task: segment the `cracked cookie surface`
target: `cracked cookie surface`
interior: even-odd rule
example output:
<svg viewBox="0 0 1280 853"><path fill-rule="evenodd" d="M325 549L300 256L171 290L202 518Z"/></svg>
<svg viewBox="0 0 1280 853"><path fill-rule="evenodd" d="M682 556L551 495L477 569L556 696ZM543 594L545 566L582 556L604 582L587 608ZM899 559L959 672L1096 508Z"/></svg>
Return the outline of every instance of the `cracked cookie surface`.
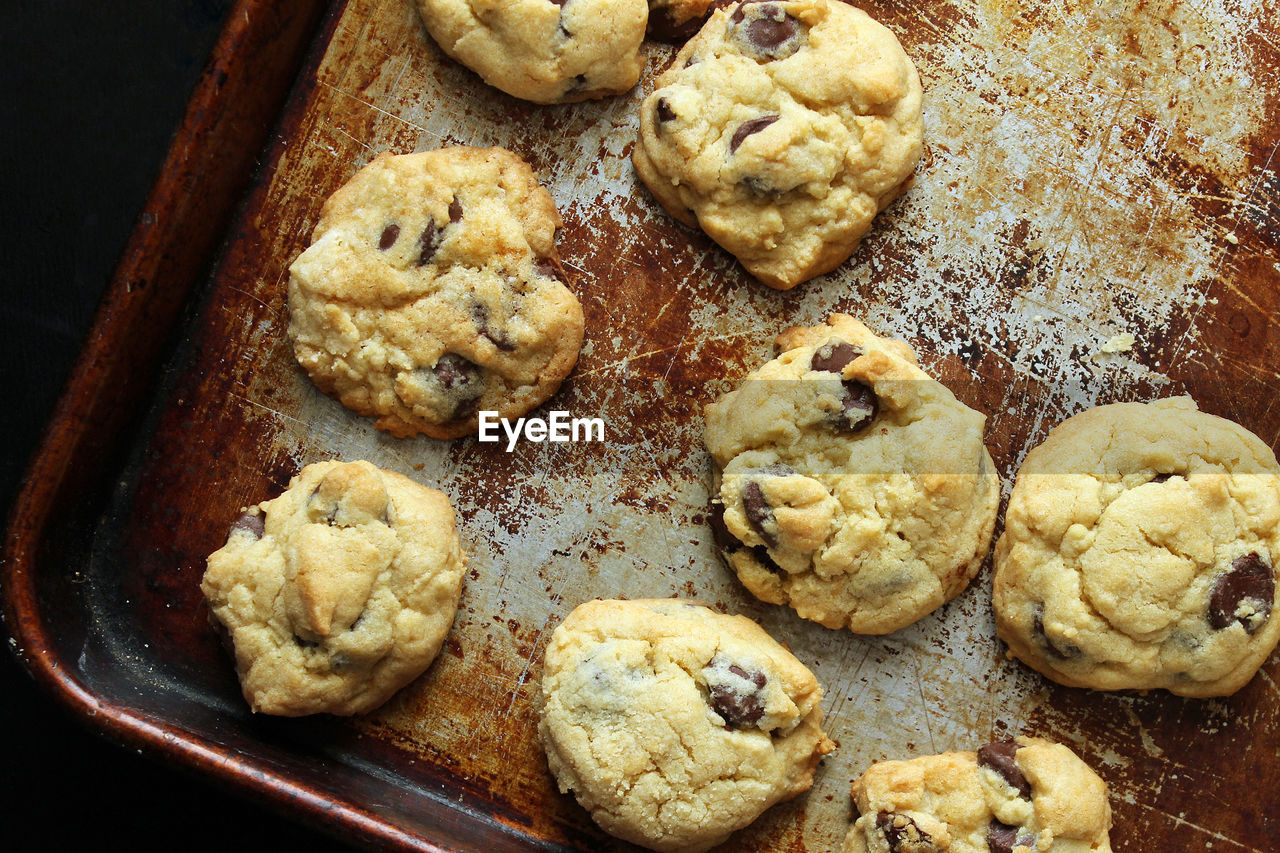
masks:
<svg viewBox="0 0 1280 853"><path fill-rule="evenodd" d="M655 850L697 853L718 844L775 804L810 788L816 764L834 746L822 732L821 687L807 668L749 618L721 614L693 602L669 600L594 601L578 606L553 633L547 650L541 687L540 736L561 791L571 792L602 828L614 835Z"/></svg>
<svg viewBox="0 0 1280 853"><path fill-rule="evenodd" d="M998 632L1015 656L1051 679L1067 685L1109 690L1162 688L1186 697L1233 694L1251 678L1280 640L1280 594L1277 590L1275 560L1280 554L1280 468L1270 447L1239 424L1199 411L1186 397L1097 407L1066 420L1026 456L1010 499L1005 530L996 548L993 600Z"/></svg>
<svg viewBox="0 0 1280 853"><path fill-rule="evenodd" d="M307 465L282 495L251 508L232 525L226 544L209 557L201 587L213 615L228 632L243 693L254 711L291 717L315 713L350 714L370 711L424 671L435 658L452 623L460 593L464 563L450 503L443 493L363 461L347 463L332 461Z"/></svg>
<svg viewBox="0 0 1280 853"><path fill-rule="evenodd" d="M565 284L554 241L561 220L553 202L528 165L507 150L455 147L403 155L381 154L327 200L311 245L291 266L289 285L290 334L297 360L319 388L359 413L376 417L376 426L402 438L420 433L449 439L475 431L478 410L496 410L502 418L517 418L551 397L574 366L584 337L581 304Z"/></svg>
<svg viewBox="0 0 1280 853"><path fill-rule="evenodd" d="M713 461L712 528L724 558L750 592L767 602L792 606L801 616L830 627L871 634L889 633L916 621L960 593L977 572L989 549L998 501L998 477L982 438L986 417L960 403L950 391L921 371L910 348L902 341L878 337L856 319L836 313L822 326L789 329L776 339L780 356L748 375L742 386L707 407L705 440Z"/></svg>
<svg viewBox="0 0 1280 853"><path fill-rule="evenodd" d="M632 157L637 173L665 209L680 222L701 228L764 284L784 290L837 267L852 254L877 213L907 188L922 150L922 91L916 70L893 34L860 10L833 0L758 0L717 9L698 34L685 45L641 107L640 135Z"/></svg>
<svg viewBox="0 0 1280 853"><path fill-rule="evenodd" d="M624 92L636 85L644 62L640 50L649 16L648 0L418 0L418 7L428 32L447 55L479 74L490 85L516 97L542 104L574 102Z"/></svg>
<svg viewBox="0 0 1280 853"><path fill-rule="evenodd" d="M1105 783L1065 745L1026 736L985 745L976 751L957 751L902 761L883 761L872 765L853 783L852 794L858 815L844 842L843 853L1072 853L1110 853L1111 814Z"/></svg>

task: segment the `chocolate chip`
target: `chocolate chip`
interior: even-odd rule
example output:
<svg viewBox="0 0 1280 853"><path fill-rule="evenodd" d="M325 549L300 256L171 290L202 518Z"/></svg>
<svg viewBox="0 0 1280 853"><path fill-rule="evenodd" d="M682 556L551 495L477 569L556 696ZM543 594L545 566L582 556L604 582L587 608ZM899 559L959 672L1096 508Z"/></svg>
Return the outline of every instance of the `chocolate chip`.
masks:
<svg viewBox="0 0 1280 853"><path fill-rule="evenodd" d="M244 513L231 524L227 538L239 532L249 533L255 540L263 538L265 531L265 522L262 515L254 513Z"/></svg>
<svg viewBox="0 0 1280 853"><path fill-rule="evenodd" d="M765 179L754 176L745 176L739 182L744 189L751 195L760 198L773 198L780 195L780 191L775 188Z"/></svg>
<svg viewBox="0 0 1280 853"><path fill-rule="evenodd" d="M829 342L816 350L811 359L810 370L840 374L843 368L862 354L862 350L849 343L841 342Z"/></svg>
<svg viewBox="0 0 1280 853"><path fill-rule="evenodd" d="M713 498L710 503L708 518L708 523L711 528L714 542L726 556L740 550L744 545L728 529L724 521L725 506L718 498ZM759 545L750 548L752 555L757 562L767 570L776 574L781 574L785 571L773 560L765 546Z"/></svg>
<svg viewBox="0 0 1280 853"><path fill-rule="evenodd" d="M780 576L784 571L771 556L765 546L761 545L752 547L751 551L754 558L767 570Z"/></svg>
<svg viewBox="0 0 1280 853"><path fill-rule="evenodd" d="M931 836L920 828L911 817L903 814L884 812L877 814L876 827L883 834L891 853L935 853L938 849Z"/></svg>
<svg viewBox="0 0 1280 853"><path fill-rule="evenodd" d="M776 539L773 534L767 531L765 526L767 522L773 519L773 510L763 493L761 486L755 481L749 481L742 492L744 512L750 525L765 541L771 547L776 545Z"/></svg>
<svg viewBox="0 0 1280 853"><path fill-rule="evenodd" d="M1150 482L1158 484L1163 484L1176 475L1168 473L1161 473L1154 476Z"/></svg>
<svg viewBox="0 0 1280 853"><path fill-rule="evenodd" d="M459 198L455 195L450 204L448 210L450 223L457 223L462 219L463 213Z"/></svg>
<svg viewBox="0 0 1280 853"><path fill-rule="evenodd" d="M660 123L670 122L676 119L676 114L665 97L660 97L657 101L655 110L657 118Z"/></svg>
<svg viewBox="0 0 1280 853"><path fill-rule="evenodd" d="M988 825L986 840L991 853L1013 853L1013 848L1017 840L1017 827L1008 825L994 819Z"/></svg>
<svg viewBox="0 0 1280 853"><path fill-rule="evenodd" d="M710 11L710 7L704 15L698 15L683 21L678 21L672 4L660 4L654 3L650 5L647 33L650 37L660 40L674 42L685 41L700 29Z"/></svg>
<svg viewBox="0 0 1280 853"><path fill-rule="evenodd" d="M435 255L440 243L440 232L437 228L434 219L430 219L419 237L419 245L420 249L416 264L419 268L429 263Z"/></svg>
<svg viewBox="0 0 1280 853"><path fill-rule="evenodd" d="M515 350L516 346L503 332L494 330L490 322L490 314L487 306L479 302L473 303L472 316L480 335L488 339L501 351L510 352Z"/></svg>
<svg viewBox="0 0 1280 853"><path fill-rule="evenodd" d="M712 9L728 9L734 6L734 10L731 14L730 19L731 23L737 24L742 22L745 16L745 7L759 3L766 2L770 0L741 0L741 3L736 0L713 0L712 5Z"/></svg>
<svg viewBox="0 0 1280 853"><path fill-rule="evenodd" d="M320 495L320 488L318 484L307 498L307 507L309 511L320 513L317 520L323 521L330 526L337 526L337 518L339 507L337 501L326 508L323 500Z"/></svg>
<svg viewBox="0 0 1280 853"><path fill-rule="evenodd" d="M842 382L844 393L841 403L841 417L838 422L840 429L846 432L857 432L870 425L878 412L878 399L872 388L857 380L850 379Z"/></svg>
<svg viewBox="0 0 1280 853"><path fill-rule="evenodd" d="M432 371L445 390L452 390L465 384L470 383L479 378L479 367L457 353L446 353L440 357Z"/></svg>
<svg viewBox="0 0 1280 853"><path fill-rule="evenodd" d="M711 500L708 516L708 523L711 529L715 544L725 553L729 553L738 549L742 544L730 533L724 520L725 508L723 503L718 497Z"/></svg>
<svg viewBox="0 0 1280 853"><path fill-rule="evenodd" d="M801 23L778 5L770 2L744 2L737 7L730 17L730 24L732 36L744 50L763 60L772 60L785 58L795 53L803 44L806 32ZM748 16L748 6L754 7Z"/></svg>
<svg viewBox="0 0 1280 853"><path fill-rule="evenodd" d="M1222 630L1237 622L1250 634L1256 633L1270 617L1275 593L1275 581L1272 570L1257 552L1237 557L1232 563L1230 570L1218 576L1212 588L1207 614L1208 621L1213 629ZM1244 614L1239 613L1245 602L1249 603Z"/></svg>
<svg viewBox="0 0 1280 853"><path fill-rule="evenodd" d="M1032 787L1016 764L1015 755L1019 747L1016 741L1007 740L987 744L979 748L977 752L978 764L995 772L1011 786L1016 789L1023 798L1030 799Z"/></svg>
<svg viewBox="0 0 1280 853"><path fill-rule="evenodd" d="M1046 634L1043 618L1043 605L1037 604L1033 613L1033 632L1051 657L1063 660L1078 657L1082 654L1082 650L1077 646L1067 643L1059 644Z"/></svg>
<svg viewBox="0 0 1280 853"><path fill-rule="evenodd" d="M379 244L379 249L382 251L388 251L396 242L400 233L400 229L399 225L394 223L387 226L383 231L380 237Z"/></svg>
<svg viewBox="0 0 1280 853"><path fill-rule="evenodd" d="M317 648L320 644L317 642L307 640L296 634L294 634L293 639L296 645L302 648Z"/></svg>
<svg viewBox="0 0 1280 853"><path fill-rule="evenodd" d="M735 153L738 148L747 137L763 130L778 120L780 116L774 115L765 115L744 122L736 129L731 139L729 149L731 154Z"/></svg>
<svg viewBox="0 0 1280 853"><path fill-rule="evenodd" d="M765 700L762 690L767 680L763 672L748 669L729 661L721 655L716 655L707 667L713 672L708 681L708 690L713 710L722 718L729 727L739 729L754 725L763 717Z"/></svg>

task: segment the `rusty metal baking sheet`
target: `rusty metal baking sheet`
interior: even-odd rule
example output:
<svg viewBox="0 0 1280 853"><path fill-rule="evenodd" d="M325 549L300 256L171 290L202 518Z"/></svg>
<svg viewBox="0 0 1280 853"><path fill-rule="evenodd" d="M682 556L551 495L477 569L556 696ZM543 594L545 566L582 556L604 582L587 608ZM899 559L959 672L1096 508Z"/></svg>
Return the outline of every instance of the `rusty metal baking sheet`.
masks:
<svg viewBox="0 0 1280 853"><path fill-rule="evenodd" d="M365 459L446 491L457 509L470 564L458 618L438 663L382 710L349 724L402 761L435 765L530 839L582 849L629 849L599 833L573 799L557 793L537 742L533 701L549 631L588 597L691 596L758 620L812 668L826 688L827 731L839 744L808 794L772 809L724 849L833 851L850 823L849 782L874 760L974 747L995 737L1027 732L1068 742L1110 783L1116 850L1273 850L1280 833L1280 657L1234 697L1210 701L1072 690L1052 685L1003 654L989 610L990 565L955 602L890 637L863 637L826 629L751 598L714 556L704 514L710 475L702 440L702 407L768 357L774 334L842 310L914 345L924 367L988 417L988 441L1007 492L1022 456L1062 419L1096 403L1191 393L1203 409L1242 422L1274 447L1280 434L1277 310L1280 305L1280 121L1280 24L1262 0L871 2L863 8L896 31L925 82L925 154L912 189L882 214L853 258L834 272L783 294L756 283L703 235L674 223L638 183L630 163L639 103L673 49L651 42L646 71L635 92L600 101L546 108L509 99L442 55L425 34L411 0L351 0L343 10L262 205L234 239L202 312L193 365L178 382L160 437L185 453L182 470L159 453L142 478L144 499L162 501L181 488L202 511L181 534L188 588L239 507L265 498L302 465L324 458ZM586 343L576 370L547 408L606 420L604 443L495 445L391 438L314 389L291 358L284 298L288 264L305 248L323 200L375 155L454 145L503 145L529 160L552 193L565 219L559 247L586 315Z"/></svg>

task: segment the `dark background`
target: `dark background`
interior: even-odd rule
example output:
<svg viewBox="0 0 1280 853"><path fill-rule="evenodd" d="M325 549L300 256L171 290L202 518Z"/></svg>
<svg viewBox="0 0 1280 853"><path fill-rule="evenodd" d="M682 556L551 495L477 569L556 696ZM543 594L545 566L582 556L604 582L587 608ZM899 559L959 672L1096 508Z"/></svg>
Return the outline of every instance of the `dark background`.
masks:
<svg viewBox="0 0 1280 853"><path fill-rule="evenodd" d="M233 0L131 0L122 4L87 0L9 0L0 29L0 267L4 274L0 314L0 387L8 398L0 408L0 508L5 516L111 274ZM9 653L0 653L0 849L13 852L128 849L132 851L303 851L333 853L350 849L182 771L162 766L101 739L39 690Z"/></svg>

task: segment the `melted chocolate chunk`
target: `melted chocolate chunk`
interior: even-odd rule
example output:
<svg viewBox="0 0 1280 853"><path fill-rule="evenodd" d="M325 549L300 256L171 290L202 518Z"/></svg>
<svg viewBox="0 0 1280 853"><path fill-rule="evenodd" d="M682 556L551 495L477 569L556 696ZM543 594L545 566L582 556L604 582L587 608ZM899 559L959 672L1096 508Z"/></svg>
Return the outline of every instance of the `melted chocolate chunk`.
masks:
<svg viewBox="0 0 1280 853"><path fill-rule="evenodd" d="M772 507L764 496L762 489L758 482L750 481L743 490L742 496L744 511L748 522L751 526L765 541L771 547L776 545L776 539L765 527L766 523L774 517Z"/></svg>
<svg viewBox="0 0 1280 853"><path fill-rule="evenodd" d="M1256 633L1269 619L1275 594L1275 580L1271 569L1257 552L1236 557L1228 571L1219 576L1212 587L1207 614L1208 621L1213 629L1222 630L1237 622L1250 634ZM1243 604L1245 613L1239 614Z"/></svg>
<svg viewBox="0 0 1280 853"><path fill-rule="evenodd" d="M725 506L717 497L711 500L708 516L708 523L712 531L714 542L725 556L736 552L743 548L743 544L729 531L724 521ZM773 560L765 546L760 545L750 548L753 557L767 570L777 574L782 574L784 570Z"/></svg>
<svg viewBox="0 0 1280 853"><path fill-rule="evenodd" d="M718 498L713 498L710 503L708 522L712 532L714 542L721 550L727 554L740 548L742 544L730 533L724 520L725 508L722 501Z"/></svg>
<svg viewBox="0 0 1280 853"><path fill-rule="evenodd" d="M488 339L501 351L510 352L515 350L516 346L502 331L494 330L490 322L490 314L487 306L479 302L475 302L472 309L472 316L480 335Z"/></svg>
<svg viewBox="0 0 1280 853"><path fill-rule="evenodd" d="M1066 644L1060 645L1046 634L1043 618L1043 606L1038 604L1035 608L1033 615L1033 632L1051 657L1063 660L1078 657L1082 654L1081 649L1073 644Z"/></svg>
<svg viewBox="0 0 1280 853"><path fill-rule="evenodd" d="M320 496L320 487L318 484L308 497L307 502L308 510L320 513L318 520L323 521L330 526L337 526L337 519L339 508L337 500L327 510L323 508L322 500Z"/></svg>
<svg viewBox="0 0 1280 853"><path fill-rule="evenodd" d="M803 24L775 3L758 1L740 4L730 16L730 25L733 39L747 52L759 59L767 61L786 58L800 49L807 34ZM746 12L749 6L755 7L750 15Z"/></svg>
<svg viewBox="0 0 1280 853"><path fill-rule="evenodd" d="M459 198L455 195L450 204L448 210L450 223L455 224L461 220L463 215L462 207Z"/></svg>
<svg viewBox="0 0 1280 853"><path fill-rule="evenodd" d="M429 263L435 255L438 249L440 241L440 230L436 228L435 219L430 219L419 237L419 243L420 251L415 265L420 267Z"/></svg>
<svg viewBox="0 0 1280 853"><path fill-rule="evenodd" d="M675 42L685 41L699 30L710 12L710 8L702 15L693 17L684 21L678 21L672 4L651 4L646 33L651 37L659 40Z"/></svg>
<svg viewBox="0 0 1280 853"><path fill-rule="evenodd" d="M842 430L848 432L857 432L870 425L878 412L878 398L870 387L859 381L851 379L843 381L844 395L841 402L842 416L838 424Z"/></svg>
<svg viewBox="0 0 1280 853"><path fill-rule="evenodd" d="M726 671L734 677L719 679L708 687L712 707L729 727L739 729L754 725L764 716L764 698L762 690L767 680L764 673L747 669L737 664L729 663L718 654L709 665L714 670Z"/></svg>
<svg viewBox="0 0 1280 853"><path fill-rule="evenodd" d="M669 122L676 119L676 114L665 97L660 97L656 103L655 111L657 119L661 123Z"/></svg>
<svg viewBox="0 0 1280 853"><path fill-rule="evenodd" d="M296 645L302 648L315 648L319 647L320 643L307 640L296 634L294 634L293 639Z"/></svg>
<svg viewBox="0 0 1280 853"><path fill-rule="evenodd" d="M1178 475L1167 473L1161 473L1152 478L1151 483L1162 484L1166 482L1173 477Z"/></svg>
<svg viewBox="0 0 1280 853"><path fill-rule="evenodd" d="M479 367L462 356L455 353L446 353L440 357L432 371L445 390L451 390L479 379Z"/></svg>
<svg viewBox="0 0 1280 853"><path fill-rule="evenodd" d="M1012 853L1013 848L1017 841L1017 827L1008 825L994 819L988 826L986 837L987 844L990 849L991 853Z"/></svg>
<svg viewBox="0 0 1280 853"><path fill-rule="evenodd" d="M765 546L762 545L758 546L753 546L751 550L754 557L765 569L775 574L782 575L784 571L769 554Z"/></svg>
<svg viewBox="0 0 1280 853"><path fill-rule="evenodd" d="M851 344L843 342L829 342L816 350L811 359L810 370L840 374L843 368L862 354L862 350Z"/></svg>
<svg viewBox="0 0 1280 853"><path fill-rule="evenodd" d="M740 180L741 186L751 195L760 198L771 198L776 197L781 193L764 179L754 176L746 176Z"/></svg>
<svg viewBox="0 0 1280 853"><path fill-rule="evenodd" d="M379 249L382 251L388 251L396 242L400 233L400 229L399 225L394 223L387 226L383 231L380 237L379 244Z"/></svg>
<svg viewBox="0 0 1280 853"><path fill-rule="evenodd" d="M265 520L260 514L252 513L244 513L232 523L229 530L228 538L238 532L245 532L249 534L256 540L263 538L265 531Z"/></svg>
<svg viewBox="0 0 1280 853"><path fill-rule="evenodd" d="M1016 764L1015 755L1019 747L1016 741L1008 740L989 743L979 748L977 752L978 764L995 772L1020 794L1025 799L1031 799L1031 786Z"/></svg>
<svg viewBox="0 0 1280 853"><path fill-rule="evenodd" d="M897 813L881 812L877 815L876 826L883 835L892 853L935 853L938 849L931 836L919 827L910 816Z"/></svg>
<svg viewBox="0 0 1280 853"><path fill-rule="evenodd" d="M763 130L777 121L780 117L776 115L765 115L743 122L735 131L730 141L729 151L732 155L747 137Z"/></svg>

